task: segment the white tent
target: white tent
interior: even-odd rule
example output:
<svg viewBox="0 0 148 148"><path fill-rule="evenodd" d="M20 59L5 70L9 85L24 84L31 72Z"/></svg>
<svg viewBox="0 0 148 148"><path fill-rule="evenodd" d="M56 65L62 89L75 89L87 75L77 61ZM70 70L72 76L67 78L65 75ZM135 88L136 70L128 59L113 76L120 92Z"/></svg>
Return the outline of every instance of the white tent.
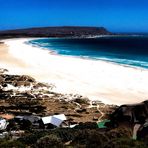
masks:
<svg viewBox="0 0 148 148"><path fill-rule="evenodd" d="M9 124L6 120L1 118L0 121L0 130L5 130L6 129L8 124Z"/></svg>
<svg viewBox="0 0 148 148"><path fill-rule="evenodd" d="M49 124L50 123L58 127L60 126L62 122L66 120L66 116L63 114L59 114L61 115L56 115L45 117L42 118L43 123L45 124Z"/></svg>
<svg viewBox="0 0 148 148"><path fill-rule="evenodd" d="M44 124L48 124L51 123L52 116L46 116L48 117L43 117L42 120Z"/></svg>

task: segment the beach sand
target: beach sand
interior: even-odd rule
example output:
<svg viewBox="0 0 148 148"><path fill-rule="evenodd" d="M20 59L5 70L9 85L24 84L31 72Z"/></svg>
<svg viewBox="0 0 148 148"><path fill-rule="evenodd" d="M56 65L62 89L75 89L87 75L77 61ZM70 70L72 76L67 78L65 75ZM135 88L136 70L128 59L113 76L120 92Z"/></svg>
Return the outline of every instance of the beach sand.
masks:
<svg viewBox="0 0 148 148"><path fill-rule="evenodd" d="M12 54L9 54L8 46L5 44L0 44L0 63L2 64L3 62L4 66L6 64L7 65L19 67L22 68L20 67L25 67L26 66L25 63L24 63L21 61L20 61L16 58L12 56L10 55Z"/></svg>
<svg viewBox="0 0 148 148"><path fill-rule="evenodd" d="M87 97L92 100L100 100L105 103L112 104L117 104L117 105L129 103L137 103L146 100L148 95L148 70L141 69L128 67L123 66L107 62L79 58L67 56L63 56L50 54L50 51L28 45L23 42L27 41L31 39L10 39L2 41L5 42L5 45L0 45L0 68L5 68L9 70L13 74L24 74L29 75L35 78L39 81L51 83L55 84L56 87L54 91L62 93L77 93Z"/></svg>

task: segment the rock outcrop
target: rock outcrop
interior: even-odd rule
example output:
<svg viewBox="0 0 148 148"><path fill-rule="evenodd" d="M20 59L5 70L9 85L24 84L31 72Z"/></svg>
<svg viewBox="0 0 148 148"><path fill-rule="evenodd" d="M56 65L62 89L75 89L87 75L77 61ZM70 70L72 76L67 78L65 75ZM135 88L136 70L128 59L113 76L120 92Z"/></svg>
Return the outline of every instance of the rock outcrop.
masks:
<svg viewBox="0 0 148 148"><path fill-rule="evenodd" d="M89 99L78 94L64 94L58 93L53 91L54 85L37 82L35 79L29 76L23 75L10 75L7 70L3 69L0 69L0 112L5 113L10 113L16 115L29 115L33 114L41 116L46 116L55 114L59 114L63 113L69 118L70 122L74 123L83 122L88 122L94 121L94 116L97 121L96 117L98 117L102 116L101 112L106 112L113 111L112 106L107 105L100 103L102 102L96 103L94 106L89 100ZM97 109L99 108L100 110Z"/></svg>

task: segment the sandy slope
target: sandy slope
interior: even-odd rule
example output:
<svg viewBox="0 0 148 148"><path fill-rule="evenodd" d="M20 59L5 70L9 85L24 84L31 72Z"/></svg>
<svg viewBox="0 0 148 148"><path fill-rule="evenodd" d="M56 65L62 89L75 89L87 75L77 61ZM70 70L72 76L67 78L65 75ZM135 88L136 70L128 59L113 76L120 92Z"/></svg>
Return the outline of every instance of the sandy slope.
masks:
<svg viewBox="0 0 148 148"><path fill-rule="evenodd" d="M0 53L3 54L1 63L1 56L0 59L0 67L9 69L12 73L21 74L26 74L30 75L34 77L40 81L44 81L46 82L53 83L57 86L56 91L67 93L78 93L87 96L91 99L96 99L101 100L106 103L120 104L127 103L133 103L142 101L147 99L148 93L148 70L144 70L140 69L126 67L106 62L69 57L56 55L50 55L49 51L45 50L25 44L23 43L29 39L12 39L10 40L5 40L5 44L9 47L4 50L4 46L0 48ZM8 62L12 59L12 62Z"/></svg>
<svg viewBox="0 0 148 148"><path fill-rule="evenodd" d="M9 54L8 46L5 44L0 44L0 63L2 64L3 63L11 66L24 67L26 66L24 62L23 64L23 61L20 61L16 58L12 56L10 55L12 54Z"/></svg>

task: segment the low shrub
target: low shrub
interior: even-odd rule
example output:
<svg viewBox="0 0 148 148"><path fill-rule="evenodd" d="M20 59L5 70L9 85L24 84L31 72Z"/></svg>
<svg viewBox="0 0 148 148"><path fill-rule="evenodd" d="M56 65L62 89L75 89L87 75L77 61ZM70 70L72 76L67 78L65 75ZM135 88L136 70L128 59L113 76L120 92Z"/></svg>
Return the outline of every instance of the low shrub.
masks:
<svg viewBox="0 0 148 148"><path fill-rule="evenodd" d="M19 141L14 141L4 140L0 142L0 148L25 148L25 144L24 144Z"/></svg>
<svg viewBox="0 0 148 148"><path fill-rule="evenodd" d="M63 144L61 140L58 136L52 134L41 138L40 138L34 146L34 148L51 148L49 147L55 148L59 147L62 148L63 146Z"/></svg>

